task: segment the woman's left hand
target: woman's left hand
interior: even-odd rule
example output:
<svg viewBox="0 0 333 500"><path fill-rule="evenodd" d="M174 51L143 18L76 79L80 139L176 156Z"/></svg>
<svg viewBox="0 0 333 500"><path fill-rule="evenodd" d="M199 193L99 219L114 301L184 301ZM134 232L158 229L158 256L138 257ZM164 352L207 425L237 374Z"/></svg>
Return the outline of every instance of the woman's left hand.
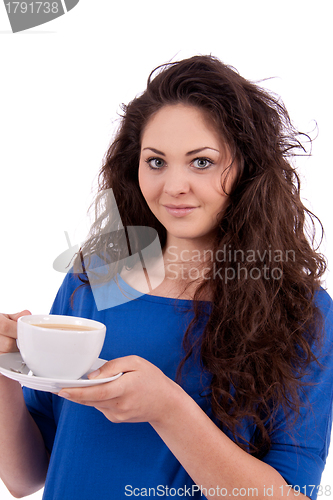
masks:
<svg viewBox="0 0 333 500"><path fill-rule="evenodd" d="M113 381L84 388L67 388L60 391L59 396L84 405L93 406L104 414L113 423L128 422L147 422L154 423L166 418L172 413L175 397L183 391L176 383L169 378L158 368L147 360L137 356L128 356L108 361L99 370L88 377L95 380L111 377L118 373L123 372L122 376Z"/></svg>

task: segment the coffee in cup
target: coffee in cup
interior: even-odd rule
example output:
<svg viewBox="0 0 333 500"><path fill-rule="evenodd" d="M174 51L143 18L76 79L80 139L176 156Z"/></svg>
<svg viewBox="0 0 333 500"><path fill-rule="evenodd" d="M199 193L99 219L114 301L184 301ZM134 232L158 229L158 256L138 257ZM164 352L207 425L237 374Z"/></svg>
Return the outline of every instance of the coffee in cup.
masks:
<svg viewBox="0 0 333 500"><path fill-rule="evenodd" d="M27 315L19 318L17 328L18 335L17 342L21 355L28 368L36 375L41 377L72 380L78 379L88 372L91 367L98 358L103 346L106 332L105 325L97 321L84 318L58 315Z"/></svg>
<svg viewBox="0 0 333 500"><path fill-rule="evenodd" d="M45 323L41 323L39 324L35 324L32 326L36 326L42 328L53 329L69 331L87 331L96 330L96 328L91 327L82 325L68 324L63 324L57 323L51 324Z"/></svg>

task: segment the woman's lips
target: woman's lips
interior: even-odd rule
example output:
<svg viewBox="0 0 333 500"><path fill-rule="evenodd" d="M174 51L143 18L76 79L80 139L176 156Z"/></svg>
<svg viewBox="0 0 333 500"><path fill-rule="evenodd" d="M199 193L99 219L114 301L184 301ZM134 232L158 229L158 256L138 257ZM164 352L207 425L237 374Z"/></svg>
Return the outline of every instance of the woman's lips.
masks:
<svg viewBox="0 0 333 500"><path fill-rule="evenodd" d="M167 211L167 212L176 217L182 217L187 215L197 208L198 207L194 207L188 206L189 207L183 206L179 207L173 206L168 206L166 205L164 206Z"/></svg>

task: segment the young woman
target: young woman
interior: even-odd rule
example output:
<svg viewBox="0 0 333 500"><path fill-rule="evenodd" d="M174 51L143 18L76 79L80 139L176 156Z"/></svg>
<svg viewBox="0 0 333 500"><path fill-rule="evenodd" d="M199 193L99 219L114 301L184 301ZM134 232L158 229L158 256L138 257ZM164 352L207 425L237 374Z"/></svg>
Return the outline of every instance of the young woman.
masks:
<svg viewBox="0 0 333 500"><path fill-rule="evenodd" d="M120 127L106 156L100 176L100 192L112 189L124 229L115 228L114 214L105 203L74 265L74 273L67 274L50 312L98 319L107 325L107 334L101 357L110 361L90 377L104 378L123 371L119 380L91 387L64 389L58 395L30 390L4 377L0 377L0 432L1 476L14 495L23 496L45 485L44 499L117 499L142 496L166 496L216 499L224 496L271 497L331 495L330 485L319 486L330 440L333 389L332 300L319 284L326 267L324 258L314 250L305 233L306 217L314 217L301 203L299 180L291 160L302 145L282 103L212 56L199 56L163 66L150 75L146 91L126 106ZM153 288L154 270L142 274L142 258L123 264L131 227L148 227L157 232L163 253L163 276ZM0 317L0 351L15 351L16 320L24 312ZM94 292L103 286L109 297L132 296L114 307L97 307ZM130 243L132 254L141 253L140 233ZM109 271L91 279L102 260Z"/></svg>

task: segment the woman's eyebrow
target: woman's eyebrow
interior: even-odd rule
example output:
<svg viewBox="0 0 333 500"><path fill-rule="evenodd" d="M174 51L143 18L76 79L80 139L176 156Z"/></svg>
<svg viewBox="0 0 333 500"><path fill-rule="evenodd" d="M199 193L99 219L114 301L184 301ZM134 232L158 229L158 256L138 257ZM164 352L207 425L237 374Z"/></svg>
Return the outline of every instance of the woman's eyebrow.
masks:
<svg viewBox="0 0 333 500"><path fill-rule="evenodd" d="M209 147L204 147L202 148L196 149L188 152L187 151L186 156L191 156L189 155L197 154L204 150L209 149L210 149L219 153L219 151L213 148ZM148 147L147 147L143 149L143 151L148 149L152 151L156 154L158 154L162 156L166 156L164 153L154 148Z"/></svg>

